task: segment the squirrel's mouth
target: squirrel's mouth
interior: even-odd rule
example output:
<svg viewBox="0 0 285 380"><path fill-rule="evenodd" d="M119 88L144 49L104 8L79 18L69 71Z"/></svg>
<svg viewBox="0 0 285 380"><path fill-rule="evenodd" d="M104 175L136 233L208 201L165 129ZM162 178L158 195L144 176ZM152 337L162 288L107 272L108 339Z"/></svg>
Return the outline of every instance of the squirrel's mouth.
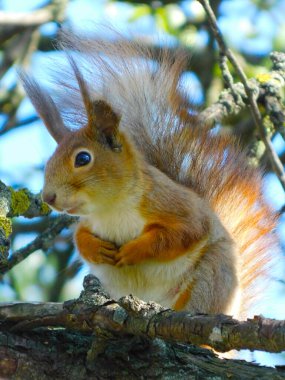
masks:
<svg viewBox="0 0 285 380"><path fill-rule="evenodd" d="M77 205L73 207L68 209L68 208L63 210L63 212L68 213L66 214L76 215L80 215L81 213L80 214L80 209L82 205L80 204Z"/></svg>
<svg viewBox="0 0 285 380"><path fill-rule="evenodd" d="M78 212L78 207L73 207L73 208L65 210L64 211L65 213L70 214L76 214L77 210Z"/></svg>
<svg viewBox="0 0 285 380"><path fill-rule="evenodd" d="M60 213L64 213L74 215L79 215L80 213L81 204L79 204L70 208L66 207L59 207L58 205L54 205L50 206L52 209Z"/></svg>

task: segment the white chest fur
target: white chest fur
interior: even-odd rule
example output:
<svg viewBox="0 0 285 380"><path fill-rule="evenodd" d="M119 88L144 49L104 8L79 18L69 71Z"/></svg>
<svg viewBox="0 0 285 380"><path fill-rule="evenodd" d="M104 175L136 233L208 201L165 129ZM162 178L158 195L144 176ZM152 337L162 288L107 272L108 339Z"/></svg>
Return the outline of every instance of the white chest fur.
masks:
<svg viewBox="0 0 285 380"><path fill-rule="evenodd" d="M115 300L125 295L132 294L146 301L155 301L160 303L165 306L170 307L173 300L169 298L168 293L180 280L181 276L191 264L190 258L185 255L173 261L160 263L152 261L144 262L140 264L118 268L107 264L90 265L92 273L98 277L104 287ZM96 216L88 218L88 224L91 228L94 234L104 240L110 241L120 246L137 237L141 234L146 222L135 208L123 209L110 213L110 216L106 215Z"/></svg>
<svg viewBox="0 0 285 380"><path fill-rule="evenodd" d="M138 211L134 208L129 208L125 207L121 207L108 213L98 216L94 215L94 216L88 218L88 223L95 235L100 237L102 240L106 240L114 243L119 246L120 246L133 239L140 235L145 225L145 221L140 215Z"/></svg>

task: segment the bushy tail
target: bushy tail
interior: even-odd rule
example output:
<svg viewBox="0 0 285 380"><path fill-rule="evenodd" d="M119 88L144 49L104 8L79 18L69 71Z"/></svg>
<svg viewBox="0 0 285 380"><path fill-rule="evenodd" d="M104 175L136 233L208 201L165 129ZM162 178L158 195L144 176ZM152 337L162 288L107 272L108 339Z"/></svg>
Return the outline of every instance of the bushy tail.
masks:
<svg viewBox="0 0 285 380"><path fill-rule="evenodd" d="M73 51L76 61L89 85L89 93L95 98L103 98L122 114L122 126L132 138L147 160L176 181L192 188L207 199L237 244L240 255L240 281L245 305L255 293L251 289L254 280L263 275L271 256L269 247L274 243L275 216L264 200L261 189L262 185L262 176L259 170L250 167L244 154L240 150L236 141L230 136L202 126L198 120L189 109L186 93L182 87L180 79L186 60L183 52L166 53L158 50L152 51L143 49L139 44L127 42L119 36L115 42L105 42L95 37L83 38L67 33L63 35L62 44L67 51ZM59 96L63 106L69 105L66 115L67 121L74 120L81 124L85 121L86 117L80 94L75 80L71 84L72 74L62 81L64 92Z"/></svg>

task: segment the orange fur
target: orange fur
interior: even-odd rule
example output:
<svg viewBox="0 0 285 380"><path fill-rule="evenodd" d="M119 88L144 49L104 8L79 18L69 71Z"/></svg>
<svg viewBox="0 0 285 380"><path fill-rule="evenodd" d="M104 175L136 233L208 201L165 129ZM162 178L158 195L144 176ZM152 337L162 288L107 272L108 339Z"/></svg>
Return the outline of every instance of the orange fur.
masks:
<svg viewBox="0 0 285 380"><path fill-rule="evenodd" d="M89 262L97 264L104 264L115 265L115 255L118 251L116 246L110 242L104 241L96 237L91 233L89 229L80 226L76 231L74 238L77 246L83 258Z"/></svg>
<svg viewBox="0 0 285 380"><path fill-rule="evenodd" d="M184 309L187 305L188 304L191 297L191 293L195 283L193 280L179 295L175 303L172 307L172 309L176 311L180 311Z"/></svg>
<svg viewBox="0 0 285 380"><path fill-rule="evenodd" d="M178 296L173 306L172 305L173 310L179 311L185 309L191 298L192 291L195 285L195 276L194 278L189 285L188 283L185 287L181 289L179 287L177 291L178 292ZM199 252L193 263L194 270L195 269L197 269L204 256L209 250L208 239L206 238L208 237L204 238L205 244L200 247Z"/></svg>
<svg viewBox="0 0 285 380"><path fill-rule="evenodd" d="M193 236L190 221L187 226L172 222L168 224L167 220L157 224L148 224L144 229L143 233L136 239L122 246L119 252L116 256L117 266L128 265L134 265L146 260L155 260L160 262L173 260L184 254L195 250L195 248L207 235L206 229L200 230L200 235Z"/></svg>

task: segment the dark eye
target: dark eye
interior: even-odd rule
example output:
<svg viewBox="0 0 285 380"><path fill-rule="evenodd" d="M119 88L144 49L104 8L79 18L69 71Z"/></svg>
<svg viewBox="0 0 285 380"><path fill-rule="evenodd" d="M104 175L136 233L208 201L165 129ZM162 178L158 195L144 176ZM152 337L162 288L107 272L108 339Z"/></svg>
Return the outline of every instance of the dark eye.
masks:
<svg viewBox="0 0 285 380"><path fill-rule="evenodd" d="M87 152L82 151L84 152L80 152L76 155L75 162L75 167L79 167L84 166L91 162L91 155Z"/></svg>

